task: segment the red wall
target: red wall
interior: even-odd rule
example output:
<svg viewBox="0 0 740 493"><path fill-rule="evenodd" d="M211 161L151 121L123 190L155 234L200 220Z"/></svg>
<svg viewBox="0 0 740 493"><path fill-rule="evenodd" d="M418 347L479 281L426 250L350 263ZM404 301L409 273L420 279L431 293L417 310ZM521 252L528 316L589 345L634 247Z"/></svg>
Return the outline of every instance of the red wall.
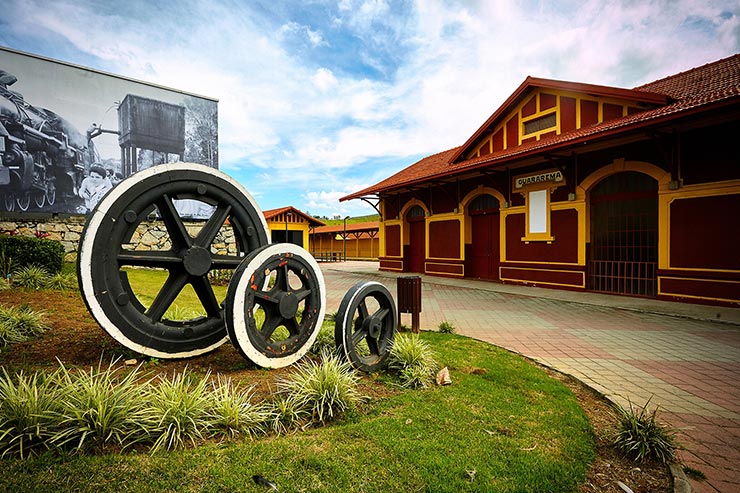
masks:
<svg viewBox="0 0 740 493"><path fill-rule="evenodd" d="M739 270L740 268L740 194L674 200L671 204L670 213L670 240L671 254L670 265L674 268L697 268Z"/></svg>
<svg viewBox="0 0 740 493"><path fill-rule="evenodd" d="M434 221L429 223L429 235L430 239L429 250L429 256L435 258L445 258L456 259L460 258L460 223L456 220L449 220L447 221Z"/></svg>
<svg viewBox="0 0 740 493"><path fill-rule="evenodd" d="M507 261L525 261L571 263L576 263L578 259L578 223L577 210L569 210L551 211L551 233L555 240L550 244L543 241L534 241L527 244L520 239L525 236L525 214L514 214L506 216L506 249Z"/></svg>
<svg viewBox="0 0 740 493"><path fill-rule="evenodd" d="M394 225L390 226L386 226L385 230L386 256L401 256L400 244L401 243L400 236L400 225Z"/></svg>

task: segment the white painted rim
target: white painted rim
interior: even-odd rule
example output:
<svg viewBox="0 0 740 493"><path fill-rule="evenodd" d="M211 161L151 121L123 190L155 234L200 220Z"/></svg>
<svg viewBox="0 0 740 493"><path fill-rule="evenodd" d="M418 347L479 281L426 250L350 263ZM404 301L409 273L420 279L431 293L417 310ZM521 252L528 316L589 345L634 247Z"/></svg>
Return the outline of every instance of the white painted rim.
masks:
<svg viewBox="0 0 740 493"><path fill-rule="evenodd" d="M205 348L175 353L162 352L137 343L128 338L109 318L96 298L92 280L93 246L101 224L112 207L120 197L140 182L165 173L184 171L196 171L205 173L226 181L243 193L257 213L269 242L269 231L261 210L247 190L229 176L215 169L204 165L187 163L174 163L158 165L136 173L124 180L106 194L97 205L92 213L79 244L79 260L82 295L85 299L94 318L108 334L125 347L144 355L165 359L186 358L200 355L211 351L222 345L228 340L226 336L216 343Z"/></svg>
<svg viewBox="0 0 740 493"><path fill-rule="evenodd" d="M286 243L276 243L268 246L258 253L247 265L240 275L231 304L230 310L233 315L232 326L237 345L249 360L264 368L281 368L295 363L307 353L315 341L323 323L326 307L326 289L323 275L315 259L304 249L294 244ZM247 322L244 308L247 291L250 287L250 280L253 274L272 256L290 253L304 260L313 270L319 285L320 305L319 313L313 330L305 344L295 352L283 357L271 358L262 353L252 344L247 331Z"/></svg>

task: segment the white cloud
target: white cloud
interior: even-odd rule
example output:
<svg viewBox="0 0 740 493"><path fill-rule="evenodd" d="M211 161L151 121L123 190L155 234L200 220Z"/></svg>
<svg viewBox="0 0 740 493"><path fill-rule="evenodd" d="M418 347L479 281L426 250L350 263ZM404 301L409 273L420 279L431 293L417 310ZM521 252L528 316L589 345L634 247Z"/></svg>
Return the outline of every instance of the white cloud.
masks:
<svg viewBox="0 0 740 493"><path fill-rule="evenodd" d="M628 2L595 0L551 2L517 1L450 2L438 0L417 0L401 11L398 3L379 0L340 0L327 19L285 19L271 26L249 9L249 3L194 2L165 4L137 3L113 9L100 7L120 4L111 1L8 1L6 9L16 21L6 25L13 35L0 33L0 39L26 40L30 46L66 42L80 52L80 60L99 59L101 69L219 99L221 168L240 176L258 176L254 168L270 171L254 193L272 197L282 191L271 180L302 187L308 208L327 207L340 194L344 195L385 177L366 163L383 158L389 174L411 163L414 156L434 153L463 143L528 75L540 77L631 87L727 56L740 50L740 6L734 1L697 2L692 0ZM296 44L314 53L343 41L332 36L339 31L361 42L347 58L364 61L365 67L334 66L330 57L313 59L291 49ZM322 171L346 186L326 186ZM382 78L368 76L367 65L375 68ZM297 197L285 196L286 204Z"/></svg>

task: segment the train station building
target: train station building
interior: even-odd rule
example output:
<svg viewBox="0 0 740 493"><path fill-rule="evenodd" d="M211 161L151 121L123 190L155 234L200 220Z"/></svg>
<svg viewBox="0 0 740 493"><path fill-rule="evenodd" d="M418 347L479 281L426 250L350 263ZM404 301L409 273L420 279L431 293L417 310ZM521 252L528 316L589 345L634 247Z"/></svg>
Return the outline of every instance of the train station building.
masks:
<svg viewBox="0 0 740 493"><path fill-rule="evenodd" d="M528 77L464 144L422 159L381 182L342 198L369 200L381 214L379 256L381 270L473 278L557 288L720 304L740 304L740 144L740 54L630 89Z"/></svg>

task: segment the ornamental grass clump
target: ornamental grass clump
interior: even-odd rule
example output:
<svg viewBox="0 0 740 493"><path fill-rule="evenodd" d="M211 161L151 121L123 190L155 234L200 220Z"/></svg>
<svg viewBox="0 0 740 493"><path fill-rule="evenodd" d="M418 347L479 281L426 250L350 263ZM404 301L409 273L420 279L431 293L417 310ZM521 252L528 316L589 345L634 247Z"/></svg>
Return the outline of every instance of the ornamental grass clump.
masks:
<svg viewBox="0 0 740 493"><path fill-rule="evenodd" d="M58 418L59 402L62 394L58 386L56 374L47 376L39 372L27 375L22 372L12 378L3 367L0 377L0 458L8 455L26 458L48 448L48 440L56 434Z"/></svg>
<svg viewBox="0 0 740 493"><path fill-rule="evenodd" d="M59 272L48 277L45 282L44 287L48 289L65 291L78 289L78 282L75 274Z"/></svg>
<svg viewBox="0 0 740 493"><path fill-rule="evenodd" d="M171 378L160 377L149 386L147 398L148 405L145 414L145 422L153 440L152 451L181 449L189 442L194 445L197 439L202 439L210 424L210 412L212 400L209 381L209 373L201 377L194 375L186 369L182 373L174 374Z"/></svg>
<svg viewBox="0 0 740 493"><path fill-rule="evenodd" d="M323 351L333 351L336 347L334 332L334 326L325 323L321 327L314 342L310 348L309 353L315 356L321 356Z"/></svg>
<svg viewBox="0 0 740 493"><path fill-rule="evenodd" d="M394 339L389 358L389 369L398 373L403 386L413 388L426 388L432 385L437 370L439 366L435 359L435 355L428 343L421 339L415 334L408 335L400 334Z"/></svg>
<svg viewBox="0 0 740 493"><path fill-rule="evenodd" d="M307 410L303 408L303 404L295 401L291 396L285 395L279 395L269 404L271 411L272 417L269 423L270 430L278 434L283 434L293 429L298 425L306 418L308 414Z"/></svg>
<svg viewBox="0 0 740 493"><path fill-rule="evenodd" d="M17 269L12 273L11 278L14 285L24 288L34 290L39 290L45 288L50 277L49 272L44 268L37 265L28 265Z"/></svg>
<svg viewBox="0 0 740 493"><path fill-rule="evenodd" d="M41 334L49 328L44 319L44 313L35 311L25 304L22 305L9 307L0 307L0 346L4 346L10 343L24 341Z"/></svg>
<svg viewBox="0 0 740 493"><path fill-rule="evenodd" d="M357 388L360 379L348 363L343 361L334 353L324 350L319 363L311 360L307 360L296 365L296 369L289 378L278 382L278 387L280 391L288 395L289 399L308 412L314 422L324 424L334 419L343 412L353 408L364 399Z"/></svg>
<svg viewBox="0 0 740 493"><path fill-rule="evenodd" d="M671 463L674 459L677 446L676 441L676 432L667 426L656 422L657 406L652 412L648 412L649 398L644 407L638 410L629 401L629 409L616 405L619 422L619 427L613 441L614 445L626 455L638 462L648 459L652 459L664 464Z"/></svg>
<svg viewBox="0 0 740 493"><path fill-rule="evenodd" d="M219 435L229 438L236 438L240 436L255 436L266 432L273 418L274 414L269 407L263 404L257 404L253 402L253 387L243 390L234 385L231 380L219 376L217 382L214 386L211 393L211 402L210 417L213 435Z"/></svg>
<svg viewBox="0 0 740 493"><path fill-rule="evenodd" d="M58 375L59 384L64 391L60 400L60 408L58 418L59 431L52 437L51 442L61 448L79 452L90 450L101 452L111 445L122 450L147 438L147 431L145 425L145 403L143 399L144 386L136 382L141 378L138 368L123 375L121 367L115 368L112 363L106 367L101 364L96 368L91 367L88 372L72 372L62 365Z"/></svg>

